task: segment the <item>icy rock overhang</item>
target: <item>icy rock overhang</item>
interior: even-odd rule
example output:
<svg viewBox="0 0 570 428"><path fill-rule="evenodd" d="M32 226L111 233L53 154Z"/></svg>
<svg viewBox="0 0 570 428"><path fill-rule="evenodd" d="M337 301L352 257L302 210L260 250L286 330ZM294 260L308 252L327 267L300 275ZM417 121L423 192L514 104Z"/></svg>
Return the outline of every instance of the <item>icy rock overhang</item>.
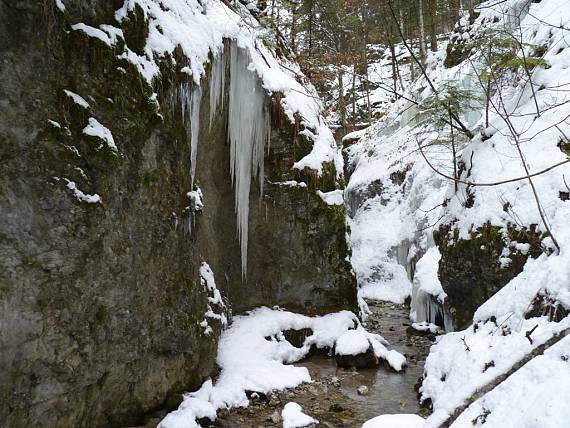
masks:
<svg viewBox="0 0 570 428"><path fill-rule="evenodd" d="M188 122L188 135L191 145L191 178L194 183L197 157L202 77L209 75L210 91L210 127L219 104L223 104L227 65L229 61L228 136L230 147L230 172L235 189L235 204L242 259L242 276L246 278L248 235L249 198L252 178L263 177L264 149L270 134L270 115L267 103L271 94L279 94L279 107L290 122L303 125L302 135L313 144L310 153L293 165L294 169L315 171L317 176L322 176L325 164L332 164L339 174L342 170L342 162L337 153L333 135L321 116L322 107L315 89L309 84L297 65L284 58L279 58L259 40L264 31L250 12L238 2L230 6L218 0L203 2L196 0L126 0L114 17L125 28L135 22L142 22L148 31L138 31L147 35L144 48L135 51L126 46L121 56L135 65L150 87L155 87L160 78L160 66L163 59L168 58L176 68L190 77L194 83L181 83L174 100L182 105L183 122ZM109 45L124 35L120 29L92 28L91 34L106 33ZM184 64L177 64L177 50L183 53ZM261 187L264 179L259 179Z"/></svg>

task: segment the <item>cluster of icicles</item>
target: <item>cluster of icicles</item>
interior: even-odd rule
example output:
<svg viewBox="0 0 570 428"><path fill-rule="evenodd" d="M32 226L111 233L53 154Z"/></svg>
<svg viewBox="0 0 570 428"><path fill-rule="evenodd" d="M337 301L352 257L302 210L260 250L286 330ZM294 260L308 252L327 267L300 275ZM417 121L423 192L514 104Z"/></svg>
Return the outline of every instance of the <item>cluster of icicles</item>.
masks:
<svg viewBox="0 0 570 428"><path fill-rule="evenodd" d="M230 72L228 108L228 138L230 145L230 172L235 191L235 208L237 219L237 229L241 250L242 277L246 278L247 268L247 261L250 188L252 179L257 177L260 185L260 194L263 194L264 150L270 136L270 120L266 94L255 71L250 69L251 57L247 49L240 48L233 42L228 48L217 54L213 61L209 85L210 112L209 123L210 130L219 107L224 107L224 98L228 57L230 65ZM181 104L182 119L188 131L191 145L191 182L193 187L196 170L200 115L200 108L202 93L201 86L183 82L176 90L175 101Z"/></svg>

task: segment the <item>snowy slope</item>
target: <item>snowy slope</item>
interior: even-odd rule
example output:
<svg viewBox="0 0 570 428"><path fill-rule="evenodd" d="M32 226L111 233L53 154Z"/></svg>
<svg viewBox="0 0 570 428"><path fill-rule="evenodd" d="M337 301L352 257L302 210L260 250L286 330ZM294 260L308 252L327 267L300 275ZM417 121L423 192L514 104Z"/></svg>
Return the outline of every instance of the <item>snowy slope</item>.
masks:
<svg viewBox="0 0 570 428"><path fill-rule="evenodd" d="M404 281L404 266L411 257L399 257L395 249L408 246L411 240L423 256L418 263L413 285L412 316L416 322L426 321L432 299L444 300L445 296L436 275L440 258L430 233L441 224L448 224L462 239L470 239L470 232L488 222L505 230L509 226L530 228L534 224L541 233L547 232L543 216L560 248L559 252L550 236L542 239L543 255L527 261L523 271L480 307L474 317L474 324L466 330L441 336L427 359L421 397L432 403L434 412L424 427L437 427L459 408L468 407L452 426L540 426L557 427L566 420L564 397L570 396L570 388L566 376L552 375L568 368L566 338L512 373L514 364L524 363L541 344L550 344L570 328L570 222L570 204L564 196L569 190L570 165L564 152L570 133L570 77L568 70L570 63L570 4L563 0L543 0L539 2L508 0L482 3L474 20L462 18L460 35L467 42L476 41L491 31L523 40L524 54L517 50L519 63L534 57L539 65L530 69L530 81L523 68L509 74L493 92L488 127L485 119L484 90L478 79L486 69L482 51L475 49L470 56L451 68L444 68L445 51L441 50L428 60L428 74L439 91L450 82L474 93L480 98L461 114L461 119L476 136L458 142L459 159L466 165L459 178L465 182L484 184L526 176L518 146L533 180L543 214L539 212L531 184L524 179L493 186L454 185L431 169L418 152L418 143L425 147L426 156L439 171L447 175L453 175L451 152L437 143L443 134L434 125L406 112L409 102L400 100L392 106L383 120L369 128L359 142L348 148L349 165L355 169L348 184L348 193L364 189L376 179L382 183L382 194L363 200L351 221L354 259L363 297L407 296L412 290L411 281ZM421 102L434 94L422 77L405 95ZM530 391L529 383L545 393L526 396L521 391ZM407 168L408 172L402 184L393 173ZM495 388L493 383L502 374L508 379ZM525 246L511 241L512 248L526 252ZM398 274L374 276L374 270ZM483 396L469 406L478 390ZM546 173L541 171L557 165Z"/></svg>

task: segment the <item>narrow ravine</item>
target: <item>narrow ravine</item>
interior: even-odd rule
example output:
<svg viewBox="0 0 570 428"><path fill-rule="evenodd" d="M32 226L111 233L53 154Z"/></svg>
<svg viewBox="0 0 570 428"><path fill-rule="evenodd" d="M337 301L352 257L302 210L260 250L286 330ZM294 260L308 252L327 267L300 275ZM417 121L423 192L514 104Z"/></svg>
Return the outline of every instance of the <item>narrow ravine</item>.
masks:
<svg viewBox="0 0 570 428"><path fill-rule="evenodd" d="M366 322L368 332L381 334L389 342L392 348L406 355L409 365L404 373L397 373L386 367L382 366L376 369L362 369L358 370L338 368L334 359L323 355L313 355L295 365L307 367L314 383L304 384L294 389L274 393L267 396L254 395L251 399L249 407L220 412L218 420L210 426L231 428L270 427L281 426L281 411L284 405L292 401L301 405L305 412L319 421L319 426L330 427L358 427L367 420L380 414L391 413L421 413L414 388L423 371L423 367L431 342L429 338L409 334L409 308L404 305L398 305L385 302L369 302L371 313ZM363 386L367 387L367 392L361 395L357 390Z"/></svg>

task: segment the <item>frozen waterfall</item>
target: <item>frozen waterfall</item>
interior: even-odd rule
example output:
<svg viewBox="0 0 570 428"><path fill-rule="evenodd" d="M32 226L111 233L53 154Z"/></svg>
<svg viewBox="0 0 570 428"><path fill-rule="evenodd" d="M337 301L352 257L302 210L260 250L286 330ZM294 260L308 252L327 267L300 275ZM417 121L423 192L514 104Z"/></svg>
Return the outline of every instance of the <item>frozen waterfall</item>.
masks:
<svg viewBox="0 0 570 428"><path fill-rule="evenodd" d="M261 84L257 74L249 68L251 60L249 52L233 43L231 47L228 131L228 137L230 144L230 171L235 190L235 207L237 218L237 225L241 251L242 277L246 278L247 270L248 230L249 212L249 197L252 177L258 177L260 186L260 192L263 193L263 183L264 151L265 143L269 141L270 131L269 109L266 103L267 95Z"/></svg>
<svg viewBox="0 0 570 428"><path fill-rule="evenodd" d="M222 109L224 105L224 96L223 96L225 85L226 60L227 56L223 49L222 52L215 56L212 65L212 69L209 84L210 113L209 122L209 126L211 130L214 117L217 111L218 106L221 102Z"/></svg>
<svg viewBox="0 0 570 428"><path fill-rule="evenodd" d="M197 150L198 146L200 107L202 95L200 86L185 82L178 87L175 94L175 101L181 104L182 121L188 131L191 147L191 169L190 171L192 187L193 187L196 169L197 159Z"/></svg>

